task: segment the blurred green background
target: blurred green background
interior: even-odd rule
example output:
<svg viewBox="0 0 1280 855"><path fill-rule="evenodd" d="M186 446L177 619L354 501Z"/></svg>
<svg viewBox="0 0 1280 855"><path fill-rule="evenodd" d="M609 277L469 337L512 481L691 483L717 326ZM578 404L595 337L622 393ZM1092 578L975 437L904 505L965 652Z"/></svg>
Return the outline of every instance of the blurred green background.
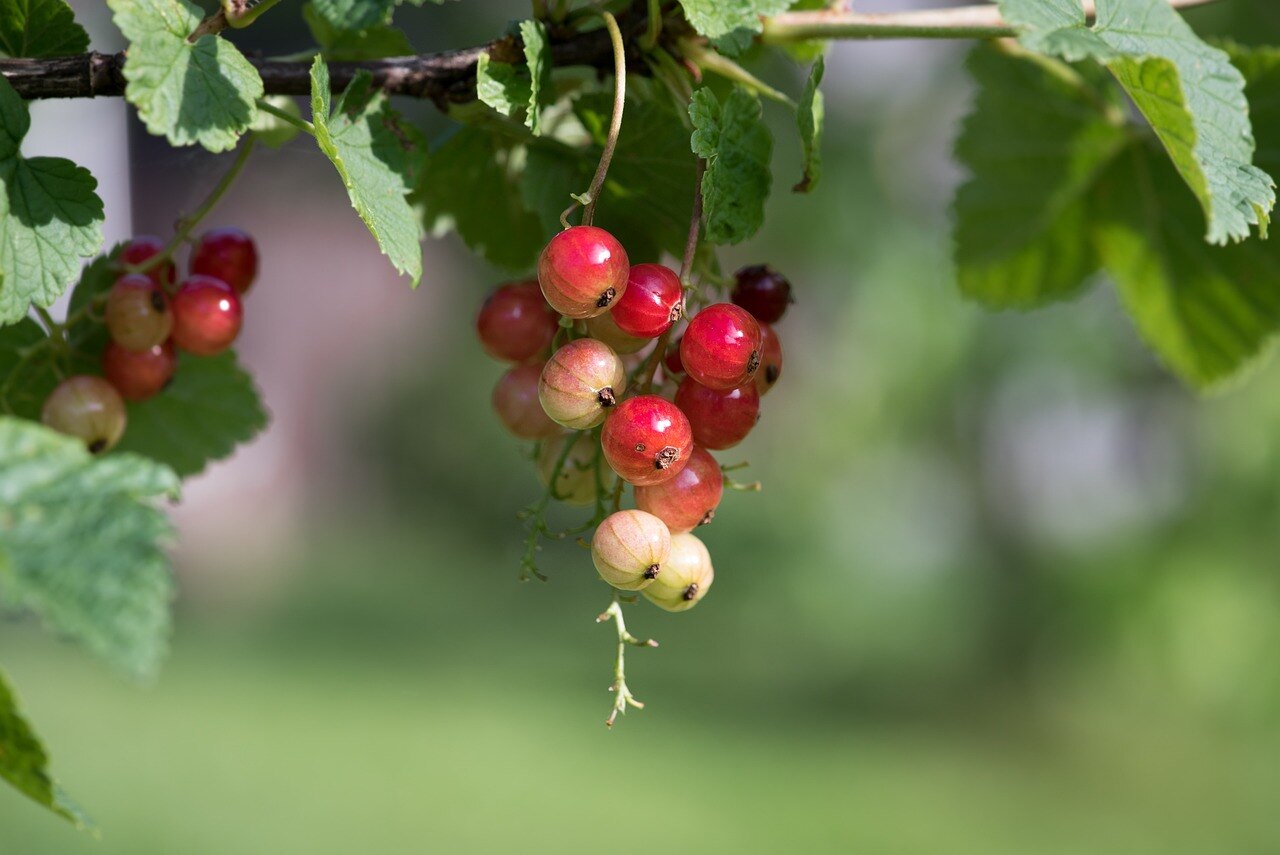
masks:
<svg viewBox="0 0 1280 855"><path fill-rule="evenodd" d="M177 561L184 589L171 661L156 686L133 686L26 621L0 624L0 657L52 751L60 779L103 829L98 842L0 789L0 851L7 855L324 853L835 852L1008 855L1242 855L1280 852L1280 679L1280 365L1272 362L1233 389L1199 400L1170 380L1137 340L1104 282L1083 302L1026 315L990 315L959 301L948 265L949 144L968 99L960 45L841 44L829 65L825 179L812 198L786 193L800 162L789 117L774 105L776 186L765 231L723 257L728 265L768 260L793 278L800 300L780 327L787 363L756 433L721 461L749 460L764 492L729 495L705 537L718 569L715 589L695 611L672 616L643 603L627 609L630 628L663 644L628 656L628 679L647 707L605 731L614 631L592 621L610 597L578 546L554 544L542 556L550 584L516 584L523 533L514 513L540 494L523 449L501 433L487 407L499 371L472 339L470 320L485 291L505 274L482 268L453 239L426 244L429 276L418 294L387 278L357 230L350 250L375 282L326 282L327 289L376 288L377 311L422 319L380 346L361 342L381 328L363 321L322 342L335 357L305 362L320 402L290 415L290 383L272 377L272 331L291 327L290 303L269 297L318 287L292 266L287 248L311 235L289 214L309 198L352 220L322 162L297 147L261 158L219 217L255 225L266 260L245 352L278 416L271 442L287 444L287 473L252 495L262 520L232 531L204 526L214 504L243 501L229 465L193 484ZM476 42L526 10L515 2L401 12L423 50ZM162 228L185 201L154 176L134 179L137 228ZM1270 38L1254 2L1195 12L1197 24L1251 40ZM795 92L802 72L765 62L759 72ZM303 495L298 513L279 523L269 505L283 494ZM200 172L206 160L178 152L166 169Z"/></svg>

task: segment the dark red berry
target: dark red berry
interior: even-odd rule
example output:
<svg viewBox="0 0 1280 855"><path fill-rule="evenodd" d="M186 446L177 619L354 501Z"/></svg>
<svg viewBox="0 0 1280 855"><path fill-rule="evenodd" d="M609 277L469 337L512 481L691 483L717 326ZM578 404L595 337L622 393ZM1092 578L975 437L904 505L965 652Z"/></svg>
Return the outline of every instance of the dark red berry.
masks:
<svg viewBox="0 0 1280 855"><path fill-rule="evenodd" d="M546 414L539 400L538 392L543 366L538 364L520 364L514 366L504 373L495 386L492 395L492 404L502 423L510 433L521 439L545 439L561 433L563 429Z"/></svg>
<svg viewBox="0 0 1280 855"><path fill-rule="evenodd" d="M522 362L537 358L544 358L558 327L558 320L544 299L536 280L504 284L499 287L484 301L476 320L477 334L486 353L496 359L509 362Z"/></svg>
<svg viewBox="0 0 1280 855"><path fill-rule="evenodd" d="M762 341L762 348L761 365L755 376L755 384L757 389L762 396L772 388L779 378L782 370L783 356L779 337L771 325L761 323Z"/></svg>
<svg viewBox="0 0 1280 855"><path fill-rule="evenodd" d="M190 273L206 275L220 279L229 285L240 295L246 293L256 278L258 267L258 253L253 239L245 232L239 229L228 227L209 231L202 235L190 259Z"/></svg>
<svg viewBox="0 0 1280 855"><path fill-rule="evenodd" d="M123 435L127 420L125 405L118 391L105 378L88 375L77 375L64 380L49 395L43 405L41 419L44 424L57 431L81 439L92 454L102 453L113 447Z"/></svg>
<svg viewBox="0 0 1280 855"><path fill-rule="evenodd" d="M142 351L129 350L112 341L105 348L102 359L103 374L124 399L135 401L145 400L160 392L172 378L176 367L175 349L170 341Z"/></svg>
<svg viewBox="0 0 1280 855"><path fill-rule="evenodd" d="M669 345L663 360L663 365L668 376L674 377L685 373L680 354L680 342L677 341Z"/></svg>
<svg viewBox="0 0 1280 855"><path fill-rule="evenodd" d="M621 297L614 304L610 312L616 325L626 334L640 338L657 338L681 317L683 310L683 291L679 276L667 267L656 264L638 264L630 268L627 286Z"/></svg>
<svg viewBox="0 0 1280 855"><path fill-rule="evenodd" d="M727 449L739 443L747 436L759 418L759 394L753 382L730 390L715 390L697 383L691 376L682 381L675 395L675 402L689 420L695 443L711 450Z"/></svg>
<svg viewBox="0 0 1280 855"><path fill-rule="evenodd" d="M688 463L682 471L670 480L658 485L637 487L634 491L636 507L662 519L673 534L686 532L711 521L723 495L723 474L716 460L703 448L695 446Z"/></svg>
<svg viewBox="0 0 1280 855"><path fill-rule="evenodd" d="M761 333L758 322L744 309L732 304L720 303L706 307L692 318L681 341L680 354L685 371L698 382L713 389L732 389L747 383L755 374L761 359Z"/></svg>
<svg viewBox="0 0 1280 855"><path fill-rule="evenodd" d="M126 274L117 279L108 293L105 308L105 323L113 340L125 349L136 351L145 351L167 340L172 330L173 320L169 297L165 290L150 277L142 274Z"/></svg>
<svg viewBox="0 0 1280 855"><path fill-rule="evenodd" d="M601 438L604 456L615 472L625 480L636 486L660 484L676 476L687 464L694 448L689 421L673 403L655 395L642 395L620 403L605 420Z"/></svg>
<svg viewBox="0 0 1280 855"><path fill-rule="evenodd" d="M741 268L735 275L736 283L732 293L732 302L748 310L761 323L776 323L785 313L789 304L793 301L791 294L791 284L786 278L767 265L756 265Z"/></svg>
<svg viewBox="0 0 1280 855"><path fill-rule="evenodd" d="M220 279L202 275L193 275L181 284L172 301L174 320L172 336L174 342L179 348L200 356L210 356L222 352L234 341L240 330L243 318L242 304L234 289Z"/></svg>
<svg viewBox="0 0 1280 855"><path fill-rule="evenodd" d="M574 226L555 235L543 250L539 258L538 273L539 284L548 303L561 314L574 319L585 319L606 312L626 290L629 264L625 249L608 231L592 226Z"/></svg>
<svg viewBox="0 0 1280 855"><path fill-rule="evenodd" d="M149 235L141 235L135 237L124 246L119 257L121 263L128 266L138 266L165 250L165 244L160 238ZM157 284L166 289L170 289L176 281L176 268L171 260L166 260L147 271L147 275Z"/></svg>

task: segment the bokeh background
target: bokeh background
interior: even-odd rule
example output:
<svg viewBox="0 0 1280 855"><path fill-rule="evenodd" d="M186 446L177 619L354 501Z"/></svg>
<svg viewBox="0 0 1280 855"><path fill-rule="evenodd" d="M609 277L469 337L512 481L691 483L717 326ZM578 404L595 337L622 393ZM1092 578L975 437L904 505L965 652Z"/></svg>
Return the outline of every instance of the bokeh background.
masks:
<svg viewBox="0 0 1280 855"><path fill-rule="evenodd" d="M540 494L524 452L489 414L489 389L502 370L473 341L471 321L484 292L507 275L481 265L453 238L426 243L427 275L416 293L395 278L350 208L328 162L304 143L261 153L210 222L243 225L258 237L264 259L241 348L275 417L268 434L187 486L175 555L181 586L172 658L156 685L135 686L26 621L0 624L0 657L53 753L58 776L103 829L97 842L0 789L0 852L16 855L247 855L253 853L867 852L912 855L1238 855L1280 852L1280 579L1280 361L1206 400L1179 388L1142 347L1104 282L1083 302L1025 315L990 315L958 299L948 262L948 200L959 177L949 148L971 92L960 68L964 44L841 43L829 58L825 179L811 198L786 193L800 162L789 117L774 105L776 187L760 237L723 255L728 265L768 260L793 278L800 299L780 328L788 361L757 432L723 460L749 460L764 492L728 495L706 537L718 570L715 591L693 612L672 616L642 603L628 610L631 627L663 644L628 656L628 677L648 707L605 731L614 632L593 622L609 595L576 545L552 545L542 557L549 585L516 583L523 533L514 513ZM109 238L166 230L223 169L219 158L150 141L117 101L37 105L28 152L72 155L95 170L107 201ZM478 43L527 11L527 3L471 1L399 13L421 51ZM1277 9L1243 0L1192 13L1201 30L1280 44ZM284 7L245 34L245 44L282 54L307 48L307 37ZM102 3L75 3L101 49L117 49ZM803 70L764 63L759 72L797 92ZM444 127L429 108L403 104L430 130Z"/></svg>

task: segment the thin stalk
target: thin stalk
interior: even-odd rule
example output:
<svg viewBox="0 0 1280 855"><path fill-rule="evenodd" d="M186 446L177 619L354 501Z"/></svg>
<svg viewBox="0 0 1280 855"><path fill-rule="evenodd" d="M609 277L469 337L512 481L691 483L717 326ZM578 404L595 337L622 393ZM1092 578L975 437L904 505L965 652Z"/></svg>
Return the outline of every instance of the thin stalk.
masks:
<svg viewBox="0 0 1280 855"><path fill-rule="evenodd" d="M662 23L661 0L647 0L647 28L640 38L639 45L643 51L648 52L653 50L656 45L662 29Z"/></svg>
<svg viewBox="0 0 1280 855"><path fill-rule="evenodd" d="M617 653L614 674L614 681L610 687L610 691L615 693L614 705L606 721L606 726L611 728L619 714L625 714L628 706L641 709L645 706L629 690L625 677L625 653L627 645L641 647L658 647L658 643L652 639L641 640L633 635L627 630L622 612L619 594L615 591L609 607L596 618L597 624L613 619L617 630Z"/></svg>
<svg viewBox="0 0 1280 855"><path fill-rule="evenodd" d="M265 99L259 99L256 103L258 109L284 121L289 124L310 135L315 137L315 128L312 122L290 114L272 104Z"/></svg>
<svg viewBox="0 0 1280 855"><path fill-rule="evenodd" d="M609 130L605 145L593 179L585 196L583 222L588 225L592 223L596 205L607 175L608 169L616 147L622 124L626 90L626 65L625 46L616 18L607 11L601 14L610 37L614 56L615 86L614 101Z"/></svg>

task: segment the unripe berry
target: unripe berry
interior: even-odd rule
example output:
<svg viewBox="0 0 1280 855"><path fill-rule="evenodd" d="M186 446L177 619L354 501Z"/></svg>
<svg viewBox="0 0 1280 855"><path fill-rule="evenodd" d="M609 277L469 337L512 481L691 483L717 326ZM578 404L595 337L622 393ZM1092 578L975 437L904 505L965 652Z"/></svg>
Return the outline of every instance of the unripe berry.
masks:
<svg viewBox="0 0 1280 855"><path fill-rule="evenodd" d="M605 421L601 436L603 453L611 468L626 481L639 487L659 484L674 478L686 466L694 448L689 421L673 403L655 395L642 395L622 402Z"/></svg>
<svg viewBox="0 0 1280 855"><path fill-rule="evenodd" d="M135 237L122 248L119 259L122 264L130 266L138 266L164 251L165 243L157 237L149 235L141 235ZM171 289L176 281L176 268L172 260L165 260L149 270L146 275L162 288Z"/></svg>
<svg viewBox="0 0 1280 855"><path fill-rule="evenodd" d="M753 383L726 390L709 389L688 376L681 383L675 395L675 403L688 418L694 440L698 445L714 450L726 449L738 444L747 436L758 421L760 406L759 393Z"/></svg>
<svg viewBox="0 0 1280 855"><path fill-rule="evenodd" d="M558 319L547 304L536 281L529 281L503 284L486 299L479 312L476 321L477 334L486 353L496 359L509 362L522 362L537 358L544 358L558 328Z"/></svg>
<svg viewBox="0 0 1280 855"><path fill-rule="evenodd" d="M756 374L754 382L761 396L767 393L774 385L780 377L782 368L783 356L779 337L773 327L768 324L761 324L762 340L762 348L761 364Z"/></svg>
<svg viewBox="0 0 1280 855"><path fill-rule="evenodd" d="M683 311L683 291L679 276L667 267L656 264L638 264L630 268L627 286L621 297L616 300L610 312L616 325L627 335L648 339L658 337L680 319Z"/></svg>
<svg viewBox="0 0 1280 855"><path fill-rule="evenodd" d="M546 440L541 445L536 462L536 467L539 479L544 486L550 486L551 477L568 444L572 443L555 482L552 497L571 505L584 506L594 504L598 494L596 463L599 447L593 435L586 433L572 434L561 434ZM602 478L600 484L606 487L612 483L612 473Z"/></svg>
<svg viewBox="0 0 1280 855"><path fill-rule="evenodd" d="M176 366L175 350L171 342L166 341L145 351L133 351L125 349L115 342L109 343L103 353L102 361L103 375L125 400L140 401L149 398L160 392L172 379Z"/></svg>
<svg viewBox="0 0 1280 855"><path fill-rule="evenodd" d="M592 226L575 226L560 232L551 239L540 255L538 269L539 284L548 303L561 314L574 319L584 319L603 313L625 292L629 265L625 249L608 231Z"/></svg>
<svg viewBox="0 0 1280 855"><path fill-rule="evenodd" d="M139 274L127 274L117 279L108 293L105 308L105 323L113 340L126 350L145 351L167 340L173 328L174 320L169 298L164 289L148 276Z"/></svg>
<svg viewBox="0 0 1280 855"><path fill-rule="evenodd" d="M492 395L492 405L504 427L513 435L521 439L545 439L560 434L562 429L548 417L539 401L538 389L542 366L526 364L521 364L512 367L502 375L495 386Z"/></svg>
<svg viewBox="0 0 1280 855"><path fill-rule="evenodd" d="M643 589L644 596L657 606L671 612L685 611L696 605L706 594L714 581L714 571L709 552L701 540L689 533L672 535L669 554L660 574L653 583Z"/></svg>
<svg viewBox="0 0 1280 855"><path fill-rule="evenodd" d="M54 430L82 439L89 451L95 454L103 453L116 445L125 430L127 418L124 402L115 388L103 378L89 375L77 375L64 380L50 394L43 405L41 421Z"/></svg>
<svg viewBox="0 0 1280 855"><path fill-rule="evenodd" d="M625 389L626 375L622 361L608 345L594 339L584 338L569 342L554 353L542 371L538 392L542 407L551 420L577 431L593 427L603 422L609 409L615 406Z"/></svg>
<svg viewBox="0 0 1280 855"><path fill-rule="evenodd" d="M747 310L760 322L772 324L780 320L793 300L791 293L791 284L787 279L767 265L757 265L740 268L735 275L736 283L731 296L733 302Z"/></svg>
<svg viewBox="0 0 1280 855"><path fill-rule="evenodd" d="M174 320L172 336L174 342L179 348L200 356L216 355L230 346L239 333L243 318L242 304L234 289L219 279L201 275L193 275L180 286L172 301Z"/></svg>
<svg viewBox="0 0 1280 855"><path fill-rule="evenodd" d="M723 474L717 461L703 448L696 446L686 467L672 479L661 484L634 488L634 495L637 508L652 514L663 520L673 534L686 532L711 522L723 495Z"/></svg>
<svg viewBox="0 0 1280 855"><path fill-rule="evenodd" d="M641 590L660 577L671 547L671 535L665 524L655 516L638 510L624 510L613 513L599 525L593 537L591 550L594 564L602 579L614 587L623 590Z"/></svg>
<svg viewBox="0 0 1280 855"><path fill-rule="evenodd" d="M760 363L761 334L758 322L745 310L732 304L721 303L708 306L692 318L681 341L681 358L685 371L698 382L713 389L732 389L747 383L754 375Z"/></svg>
<svg viewBox="0 0 1280 855"><path fill-rule="evenodd" d="M258 266L258 253L253 239L245 232L239 229L227 227L212 230L202 235L190 259L190 273L206 275L220 279L229 285L239 294L247 292L256 277Z"/></svg>
<svg viewBox="0 0 1280 855"><path fill-rule="evenodd" d="M620 354L630 354L638 352L650 343L650 339L638 338L629 335L621 330L614 321L612 312L607 312L585 320L586 331L591 337L603 342L608 345L616 352Z"/></svg>

